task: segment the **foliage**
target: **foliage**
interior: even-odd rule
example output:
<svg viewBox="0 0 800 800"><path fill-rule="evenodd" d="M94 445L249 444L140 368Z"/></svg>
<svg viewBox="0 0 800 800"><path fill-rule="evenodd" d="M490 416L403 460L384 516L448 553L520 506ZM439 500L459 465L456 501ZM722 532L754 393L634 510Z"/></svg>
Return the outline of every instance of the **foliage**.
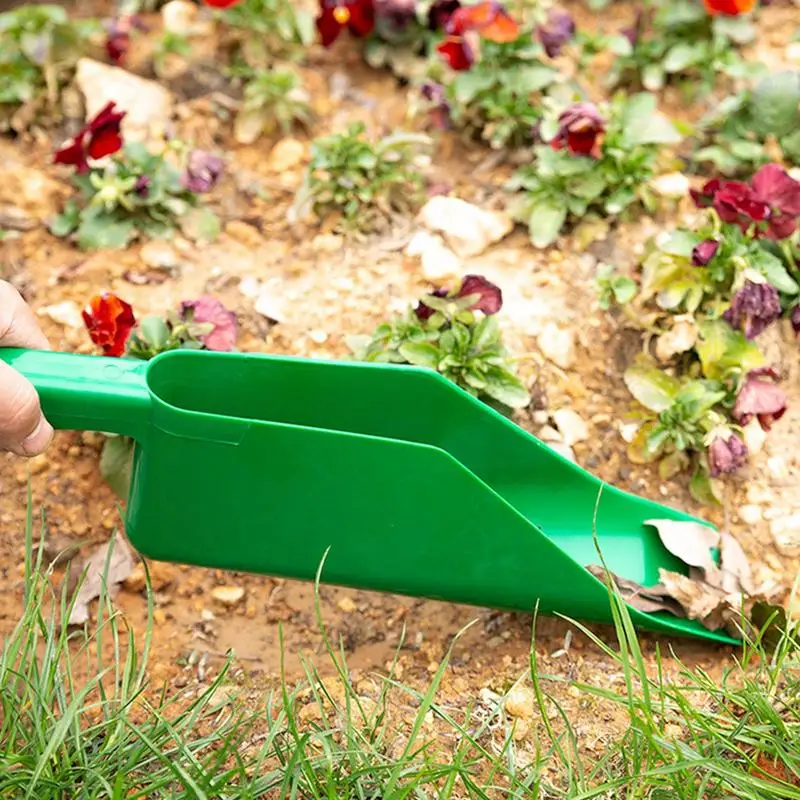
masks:
<svg viewBox="0 0 800 800"><path fill-rule="evenodd" d="M87 173L73 175L72 180L79 193L80 200L69 200L64 209L49 225L54 236L73 238L82 250L103 248L122 249L138 237L170 238L178 227L189 238L213 240L219 232L219 223L215 215L201 205L199 193L188 186L186 173L192 155L183 144L172 140L162 153L151 153L143 143L129 142L102 168L94 167Z"/></svg>
<svg viewBox="0 0 800 800"><path fill-rule="evenodd" d="M748 16L710 15L701 3L691 0L658 0L643 5L633 26L623 33L602 38L598 46L610 49L614 57L607 83L612 87L623 86L658 91L668 83L678 83L693 96L701 96L711 90L720 74L735 79L757 74L763 67L757 63L747 65L740 57L737 48L754 40L756 31Z"/></svg>
<svg viewBox="0 0 800 800"><path fill-rule="evenodd" d="M315 36L313 16L289 0L243 0L233 6L216 12L223 27L222 45L232 63L237 64L242 62L254 70L265 70L284 60L299 60L303 58L307 47L313 43Z"/></svg>
<svg viewBox="0 0 800 800"><path fill-rule="evenodd" d="M176 58L182 61L191 55L192 47L189 37L184 34L169 30L165 30L155 43L153 54L153 68L156 75L163 78L170 74L170 63Z"/></svg>
<svg viewBox="0 0 800 800"><path fill-rule="evenodd" d="M309 101L310 97L303 85L301 77L295 69L253 70L246 68L237 73L244 77L243 101L234 121L234 134L237 141L244 144L251 144L264 134L268 135L279 131L287 136L296 123L308 127L314 117Z"/></svg>
<svg viewBox="0 0 800 800"><path fill-rule="evenodd" d="M406 212L414 209L422 200L424 182L419 170L423 163L423 150L427 150L431 140L424 135L400 132L386 136L375 142L368 141L365 125L359 122L351 124L346 132L332 134L316 139L312 144L311 160L294 204L294 213L301 216L310 211L319 216L333 212L342 214L342 227L364 231L374 227L393 212Z"/></svg>
<svg viewBox="0 0 800 800"><path fill-rule="evenodd" d="M94 53L103 34L102 27L95 20L71 21L65 8L55 4L26 4L0 14L0 130L22 130L43 111L56 109L62 90L72 77L77 60L84 55Z"/></svg>
<svg viewBox="0 0 800 800"><path fill-rule="evenodd" d="M624 373L627 387L644 410L636 414L642 424L628 452L638 462L660 461L661 476L668 477L690 466L695 470L691 487L698 500L713 501L720 498L719 476L737 471L747 460L748 426L757 426L768 432L785 411L788 402L756 341L764 331L784 317L800 330L797 308L800 297L800 271L797 264L797 222L800 217L800 186L774 164L757 172L747 193L739 184L713 183L714 197L708 185L693 195L699 206L709 205L706 221L694 229L679 229L651 241L635 276L622 276L606 270L597 283L605 304L621 306L630 322L642 330L652 347ZM741 206L756 217L767 216L768 223L734 217L729 207L737 198ZM767 205L766 213L757 203Z"/></svg>
<svg viewBox="0 0 800 800"><path fill-rule="evenodd" d="M465 71L453 71L443 74L441 67L431 72L435 75L441 74L441 83L430 81L422 84L423 98L422 108L428 112L436 128L454 128L483 141L495 149L531 145L545 110L544 98L550 97L571 100L575 90L557 69L545 61L541 45L533 41L529 34L511 43L485 42L482 47L481 60Z"/></svg>
<svg viewBox="0 0 800 800"><path fill-rule="evenodd" d="M778 158L789 164L800 165L800 71L784 71L764 76L752 87L726 98L700 121L698 135L700 146L692 148L691 161L698 168L706 168L710 165L721 174L731 176L748 173L760 166Z"/></svg>
<svg viewBox="0 0 800 800"><path fill-rule="evenodd" d="M474 396L507 409L525 408L532 400L524 385L516 375L502 343L501 332L495 315L502 305L500 289L480 276L466 276L456 290L425 295L416 307L377 327L371 337L351 339L351 346L358 360L412 365L435 370Z"/></svg>
<svg viewBox="0 0 800 800"><path fill-rule="evenodd" d="M579 104L558 113L551 112L541 125L540 134L545 143L535 146L533 162L518 169L508 184L508 190L519 192L514 205L515 216L529 227L532 244L540 249L554 243L564 226L594 212L617 218L638 206L654 207L655 199L647 183L655 176L661 146L677 144L682 138L673 124L657 110L655 97L647 92L628 97L619 92L605 110L605 118L592 104ZM595 135L589 142L590 150L581 151L580 131L573 136L572 129L578 132L591 116ZM575 147L570 143L577 137Z"/></svg>

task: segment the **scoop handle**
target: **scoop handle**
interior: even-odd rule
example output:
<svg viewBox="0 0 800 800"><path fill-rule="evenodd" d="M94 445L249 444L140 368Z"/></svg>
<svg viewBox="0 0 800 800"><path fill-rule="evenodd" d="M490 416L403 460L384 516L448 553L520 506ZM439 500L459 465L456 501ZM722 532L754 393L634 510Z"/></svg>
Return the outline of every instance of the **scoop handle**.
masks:
<svg viewBox="0 0 800 800"><path fill-rule="evenodd" d="M39 396L44 415L55 429L64 430L97 431L130 436L140 441L145 435L150 415L151 397L146 380L147 362L139 359L109 357L60 352L12 348L0 348L0 360L20 373L32 383Z"/></svg>

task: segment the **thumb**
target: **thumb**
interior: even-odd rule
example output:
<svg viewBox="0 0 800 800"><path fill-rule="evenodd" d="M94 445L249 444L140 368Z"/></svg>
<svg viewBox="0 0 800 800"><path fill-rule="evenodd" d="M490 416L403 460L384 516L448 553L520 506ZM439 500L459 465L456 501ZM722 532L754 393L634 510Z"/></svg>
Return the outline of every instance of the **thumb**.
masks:
<svg viewBox="0 0 800 800"><path fill-rule="evenodd" d="M33 456L42 453L48 446L53 436L53 429L43 416L37 392L31 383L16 370L0 361L0 385L3 389L0 393L0 449L11 451L21 456Z"/></svg>

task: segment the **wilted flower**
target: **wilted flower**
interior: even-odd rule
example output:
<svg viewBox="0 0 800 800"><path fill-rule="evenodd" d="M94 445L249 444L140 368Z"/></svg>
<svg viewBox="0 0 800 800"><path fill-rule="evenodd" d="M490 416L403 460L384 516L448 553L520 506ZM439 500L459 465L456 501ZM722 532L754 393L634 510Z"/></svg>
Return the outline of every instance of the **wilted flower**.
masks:
<svg viewBox="0 0 800 800"><path fill-rule="evenodd" d="M757 0L703 0L707 12L712 15L736 16L750 13L755 7Z"/></svg>
<svg viewBox="0 0 800 800"><path fill-rule="evenodd" d="M128 303L111 293L105 293L92 298L89 304L82 312L83 320L88 330L92 342L101 347L106 356L120 357L124 354L126 343L131 332L136 323L132 308Z"/></svg>
<svg viewBox="0 0 800 800"><path fill-rule="evenodd" d="M211 190L216 183L223 170L224 162L222 158L201 150L193 150L189 156L186 171L183 177L183 184L190 192L203 193Z"/></svg>
<svg viewBox="0 0 800 800"><path fill-rule="evenodd" d="M182 302L180 309L180 316L187 322L210 324L214 326L211 332L198 337L207 349L217 351L230 351L235 347L237 331L237 321L235 313L228 310L218 299L208 296L202 296L195 300Z"/></svg>
<svg viewBox="0 0 800 800"><path fill-rule="evenodd" d="M436 0L432 4L428 12L428 26L430 30L435 31L444 29L455 11L462 6L459 0Z"/></svg>
<svg viewBox="0 0 800 800"><path fill-rule="evenodd" d="M567 11L560 9L551 9L545 24L537 27L536 36L544 48L547 55L552 58L559 55L563 46L574 36L576 29L575 23L572 17Z"/></svg>
<svg viewBox="0 0 800 800"><path fill-rule="evenodd" d="M748 339L753 339L762 332L780 316L781 312L780 299L777 291L770 283L757 283L747 280L744 285L734 296L730 307L723 316L733 327L743 331Z"/></svg>
<svg viewBox="0 0 800 800"><path fill-rule="evenodd" d="M715 256L720 246L718 241L711 239L706 239L695 246L692 251L692 263L696 266L707 266Z"/></svg>
<svg viewBox="0 0 800 800"><path fill-rule="evenodd" d="M760 368L749 372L736 398L732 413L739 424L745 426L755 417L764 431L769 431L773 423L782 417L788 406L788 399L785 393L771 381L761 379L765 377L777 379L777 373L771 368Z"/></svg>
<svg viewBox="0 0 800 800"><path fill-rule="evenodd" d="M115 103L111 101L102 109L76 135L68 144L56 151L53 158L54 163L74 166L78 175L89 171L88 158L99 159L117 152L124 145L121 133L121 122L127 112L117 112Z"/></svg>
<svg viewBox="0 0 800 800"><path fill-rule="evenodd" d="M582 102L574 105L562 112L558 118L559 128L551 143L553 149L560 150L566 148L573 154L600 158L600 145L605 129L605 124L595 105L588 102Z"/></svg>
<svg viewBox="0 0 800 800"><path fill-rule="evenodd" d="M320 13L316 20L316 24L323 46L327 48L333 44L345 28L354 36L358 38L367 36L372 32L375 26L375 9L373 0L320 0Z"/></svg>
<svg viewBox="0 0 800 800"><path fill-rule="evenodd" d="M432 104L429 110L430 118L435 128L442 130L448 130L451 126L451 107L446 98L444 88L441 84L430 81L426 81L421 87L420 91L423 98Z"/></svg>
<svg viewBox="0 0 800 800"><path fill-rule="evenodd" d="M631 45L635 47L641 35L645 17L643 9L637 9L633 25L622 30L621 33L625 38L627 38Z"/></svg>
<svg viewBox="0 0 800 800"><path fill-rule="evenodd" d="M127 14L113 19L106 25L107 33L105 48L109 59L115 64L120 64L130 47L130 36L133 30L147 30L146 26L139 16Z"/></svg>
<svg viewBox="0 0 800 800"><path fill-rule="evenodd" d="M148 197L150 188L152 182L150 177L146 175L140 175L137 179L133 189L134 193L140 197L144 198Z"/></svg>
<svg viewBox="0 0 800 800"><path fill-rule="evenodd" d="M475 297L474 302L469 306L469 310L477 310L487 315L492 315L498 312L502 306L502 292L500 288L482 276L469 274L465 276L462 280L457 291L451 292L442 289L438 289L432 292L432 296L456 300L471 296ZM414 311L421 320L427 320L435 311L421 301Z"/></svg>
<svg viewBox="0 0 800 800"><path fill-rule="evenodd" d="M800 305L795 306L791 313L790 317L790 321L794 332L797 337L800 338Z"/></svg>
<svg viewBox="0 0 800 800"><path fill-rule="evenodd" d="M757 235L763 232L768 238L779 240L787 238L795 231L800 210L800 183L792 178L783 168L776 164L768 164L759 169L752 179L752 185L738 181L730 181L715 179L708 181L699 191L692 190L691 195L696 205L701 208L712 206L723 221L736 224L745 232L755 223Z"/></svg>
<svg viewBox="0 0 800 800"><path fill-rule="evenodd" d="M437 46L437 50L453 70L462 71L469 69L475 59L473 49L465 37L470 34L476 34L486 40L498 43L514 42L519 37L519 26L497 0L486 0L475 5L457 8L450 16L445 26L446 38Z"/></svg>
<svg viewBox="0 0 800 800"><path fill-rule="evenodd" d="M376 22L382 24L382 33L397 33L403 31L416 18L416 0L374 0Z"/></svg>
<svg viewBox="0 0 800 800"><path fill-rule="evenodd" d="M708 456L709 472L712 477L717 477L722 474L733 473L746 463L748 455L748 449L740 437L732 432L729 432L727 437L721 434L716 437L708 448Z"/></svg>

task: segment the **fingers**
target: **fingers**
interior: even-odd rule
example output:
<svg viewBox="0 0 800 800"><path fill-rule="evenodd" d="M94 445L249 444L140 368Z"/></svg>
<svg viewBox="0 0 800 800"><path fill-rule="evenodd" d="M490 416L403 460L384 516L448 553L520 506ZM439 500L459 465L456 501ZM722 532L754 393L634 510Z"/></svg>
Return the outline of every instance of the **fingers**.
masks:
<svg viewBox="0 0 800 800"><path fill-rule="evenodd" d="M0 280L0 347L13 347L50 350L50 344L41 330L33 312L15 287L7 281Z"/></svg>
<svg viewBox="0 0 800 800"><path fill-rule="evenodd" d="M0 361L0 448L11 451L22 456L31 456L40 454L47 448L53 436L53 429L43 416L37 392L32 384L16 370ZM29 349L50 349L49 343L40 328L35 316L18 291L8 281L0 281L0 347L17 347Z"/></svg>
<svg viewBox="0 0 800 800"><path fill-rule="evenodd" d="M42 453L48 446L53 436L53 429L43 416L36 390L31 383L12 367L0 362L0 447L22 456L32 456Z"/></svg>

